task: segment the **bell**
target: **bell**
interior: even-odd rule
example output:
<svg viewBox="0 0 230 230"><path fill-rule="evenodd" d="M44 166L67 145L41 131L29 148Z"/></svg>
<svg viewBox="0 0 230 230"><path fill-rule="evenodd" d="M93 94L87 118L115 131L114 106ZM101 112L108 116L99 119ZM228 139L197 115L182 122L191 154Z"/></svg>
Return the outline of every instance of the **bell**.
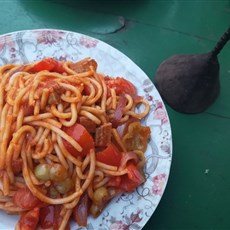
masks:
<svg viewBox="0 0 230 230"><path fill-rule="evenodd" d="M230 38L230 26L228 29L220 39L212 51L204 54L176 54L162 62L156 71L155 80L155 85L157 88L164 101L176 111L184 113L199 113L204 111L215 101L218 96L220 91L219 68L218 55Z"/></svg>

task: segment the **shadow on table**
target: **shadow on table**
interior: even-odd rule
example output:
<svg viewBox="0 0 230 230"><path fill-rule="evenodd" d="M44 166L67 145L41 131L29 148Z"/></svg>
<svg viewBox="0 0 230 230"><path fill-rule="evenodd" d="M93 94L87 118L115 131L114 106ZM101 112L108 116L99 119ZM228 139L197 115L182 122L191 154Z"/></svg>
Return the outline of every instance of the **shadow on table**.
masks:
<svg viewBox="0 0 230 230"><path fill-rule="evenodd" d="M34 1L22 0L18 0L27 13L30 17L36 24L40 24L39 28L41 27L50 28L63 29L82 32L104 35L124 31L127 27L129 22L126 17L132 18L132 15L138 14L138 11L143 11L142 6L146 8L146 4L151 0L75 0L40 0Z"/></svg>
<svg viewBox="0 0 230 230"><path fill-rule="evenodd" d="M76 6L81 7L85 7L101 9L112 9L117 8L121 9L121 7L124 8L135 8L144 4L146 4L144 3L150 0L50 0L50 2L58 3L62 3L68 5Z"/></svg>
<svg viewBox="0 0 230 230"><path fill-rule="evenodd" d="M34 3L38 3L42 5L49 4L49 3L54 4L58 4L86 10L91 10L104 11L108 12L115 11L118 13L124 9L134 10L136 11L148 2L151 0L41 0L33 1L23 0L19 0L22 4L26 6L27 5L31 6Z"/></svg>

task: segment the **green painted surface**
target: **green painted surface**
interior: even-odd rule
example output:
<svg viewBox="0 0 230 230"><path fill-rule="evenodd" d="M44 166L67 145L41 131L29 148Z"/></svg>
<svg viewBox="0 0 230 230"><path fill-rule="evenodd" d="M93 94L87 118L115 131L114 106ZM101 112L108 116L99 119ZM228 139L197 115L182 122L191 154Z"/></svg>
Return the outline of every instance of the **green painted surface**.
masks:
<svg viewBox="0 0 230 230"><path fill-rule="evenodd" d="M0 34L26 29L51 28L70 30L93 36L106 42L123 52L145 71L150 78L154 81L154 74L159 64L165 59L176 53L201 53L210 51L218 39L230 24L230 1L184 1L180 0L168 1L146 0L112 0L75 0L70 1L60 0L39 0L35 1L10 0L1 2L0 15ZM158 229L212 229L216 230L223 229L230 229L230 165L230 56L230 42L219 56L221 85L221 93L217 100L206 112L195 115L188 115L177 113L167 106L173 133L173 161L170 176L166 190L158 207L143 230Z"/></svg>

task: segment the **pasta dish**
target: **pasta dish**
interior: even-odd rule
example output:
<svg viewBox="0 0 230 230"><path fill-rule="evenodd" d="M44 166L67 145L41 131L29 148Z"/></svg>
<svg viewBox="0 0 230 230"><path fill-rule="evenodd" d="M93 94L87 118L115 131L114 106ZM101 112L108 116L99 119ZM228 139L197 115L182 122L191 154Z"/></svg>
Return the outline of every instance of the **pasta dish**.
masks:
<svg viewBox="0 0 230 230"><path fill-rule="evenodd" d="M136 89L132 83L124 78L107 76L97 71L97 62L93 59L87 58L75 63L68 61L58 61L52 58L47 58L39 61L24 65L10 64L0 67L0 204L0 208L9 214L19 214L20 218L15 229L19 230L48 229L70 229L68 221L72 218L80 226L86 226L88 216L97 217L114 197L123 192L132 192L146 180L143 171L145 161L144 155L150 135L150 128L141 125L141 119L147 116L149 109L149 104L144 98L138 95Z"/></svg>

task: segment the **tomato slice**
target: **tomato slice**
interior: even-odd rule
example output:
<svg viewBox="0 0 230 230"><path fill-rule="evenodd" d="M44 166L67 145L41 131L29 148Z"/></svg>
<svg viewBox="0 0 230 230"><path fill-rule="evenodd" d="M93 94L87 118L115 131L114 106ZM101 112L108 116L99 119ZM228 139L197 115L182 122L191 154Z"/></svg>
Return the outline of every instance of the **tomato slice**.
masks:
<svg viewBox="0 0 230 230"><path fill-rule="evenodd" d="M110 178L107 185L110 187L111 185L111 187L115 187L119 188L121 183L121 176L114 176Z"/></svg>
<svg viewBox="0 0 230 230"><path fill-rule="evenodd" d="M39 72L45 70L61 73L65 72L65 71L61 63L52 58L46 58L42 60L35 64L30 70L30 71L35 72Z"/></svg>
<svg viewBox="0 0 230 230"><path fill-rule="evenodd" d="M140 171L139 171L137 167L134 163L130 163L127 165L128 173L128 178L132 181L139 185L144 182L144 178Z"/></svg>
<svg viewBox="0 0 230 230"><path fill-rule="evenodd" d="M80 199L77 205L73 210L73 217L75 221L76 221L79 226L87 226L87 220L88 216L89 204L90 201L87 193L85 193Z"/></svg>
<svg viewBox="0 0 230 230"><path fill-rule="evenodd" d="M120 185L123 190L127 192L131 192L141 184L145 181L144 177L137 168L135 164L133 163L129 163L127 166L128 173L122 176L121 180L121 184Z"/></svg>
<svg viewBox="0 0 230 230"><path fill-rule="evenodd" d="M13 199L14 203L19 207L23 209L31 209L36 207L40 207L42 204L42 203L39 199L35 197L27 187L23 187L18 190L17 191L14 196Z"/></svg>
<svg viewBox="0 0 230 230"><path fill-rule="evenodd" d="M137 187L138 187L139 184L136 183L129 179L127 174L123 176L122 175L121 185L120 183L120 188L125 192L131 192Z"/></svg>
<svg viewBox="0 0 230 230"><path fill-rule="evenodd" d="M97 153L96 156L96 160L103 163L114 166L119 166L121 161L122 155L121 153L115 145L111 143L112 144L109 144L107 148L106 148L102 151Z"/></svg>
<svg viewBox="0 0 230 230"><path fill-rule="evenodd" d="M37 229L37 225L39 220L39 213L40 211L38 207L35 208L29 211L23 215L21 217L19 221L20 230L33 230Z"/></svg>
<svg viewBox="0 0 230 230"><path fill-rule="evenodd" d="M65 70L62 64L63 63L61 63L57 61L56 62L56 63L53 69L51 70L54 72L56 72L62 74L64 71L65 73Z"/></svg>
<svg viewBox="0 0 230 230"><path fill-rule="evenodd" d="M123 93L125 93L129 94L133 96L136 96L137 94L135 86L129 81L123 78L119 77L118 77L114 79L112 78L105 78L105 82L107 86L107 87L115 89L117 95L119 95Z"/></svg>
<svg viewBox="0 0 230 230"><path fill-rule="evenodd" d="M128 173L124 175L116 177L116 176L110 178L108 185L109 186L119 189L122 191L127 192L131 192L144 182L144 177L138 169L136 165L133 163L129 163L127 166Z"/></svg>
<svg viewBox="0 0 230 230"><path fill-rule="evenodd" d="M75 149L69 142L64 139L63 138L63 143L65 147L69 152L71 154L75 157L81 156L82 157L86 156L92 148L93 150L94 148L94 142L92 137L86 129L85 127L78 123L77 123L70 127L63 127L63 131L67 133L70 136L77 142L80 144L83 150L80 152Z"/></svg>

